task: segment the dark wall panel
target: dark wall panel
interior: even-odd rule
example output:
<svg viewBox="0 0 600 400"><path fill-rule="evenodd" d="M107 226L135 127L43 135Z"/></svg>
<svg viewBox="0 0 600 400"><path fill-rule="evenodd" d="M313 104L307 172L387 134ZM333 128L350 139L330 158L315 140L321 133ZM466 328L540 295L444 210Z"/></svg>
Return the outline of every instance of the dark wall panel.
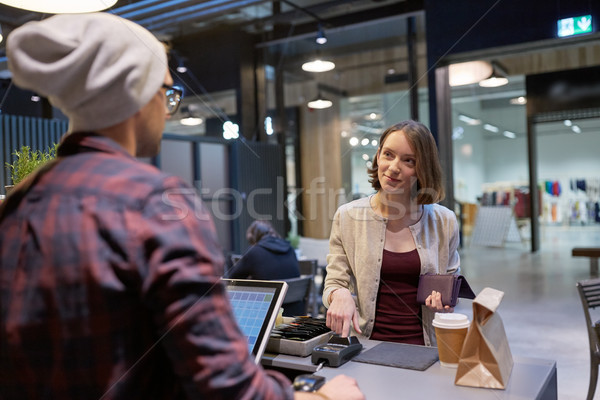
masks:
<svg viewBox="0 0 600 400"><path fill-rule="evenodd" d="M174 76L175 80L181 80L185 89L192 91L196 94L203 94L204 90L210 93L224 90L237 89L241 86L240 66L244 64L242 59L249 49L253 49L255 41L254 36L223 28L184 37L173 42L173 47L180 58L185 64L191 74L185 73ZM170 63L173 63L172 67L176 67L177 60L173 59Z"/></svg>
<svg viewBox="0 0 600 400"><path fill-rule="evenodd" d="M595 108L600 108L600 67L585 68L533 75L526 76L527 106L527 112L529 116L542 113Z"/></svg>
<svg viewBox="0 0 600 400"><path fill-rule="evenodd" d="M451 0L425 0L426 12L427 48L430 65L447 55L490 48L538 41L556 38L557 20L564 18L591 14L597 31L600 18L600 2L587 0L564 0L560 1L532 0Z"/></svg>
<svg viewBox="0 0 600 400"><path fill-rule="evenodd" d="M249 142L238 140L232 143L231 150L230 165L232 187L238 192L241 199L242 210L239 217L234 221L233 232L233 251L239 253L244 251L247 247L245 236L246 229L256 219L268 219L279 234L285 237L285 220L287 213L287 208L285 207L286 191L283 178L285 171L281 154L283 150L279 145L257 142ZM232 210L235 215L240 210Z"/></svg>

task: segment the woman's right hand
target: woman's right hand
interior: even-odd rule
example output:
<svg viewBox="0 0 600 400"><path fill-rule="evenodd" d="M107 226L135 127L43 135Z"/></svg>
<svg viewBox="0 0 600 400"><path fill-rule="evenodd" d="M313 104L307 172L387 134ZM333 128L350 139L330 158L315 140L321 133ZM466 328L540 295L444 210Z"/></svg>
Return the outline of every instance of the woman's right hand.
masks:
<svg viewBox="0 0 600 400"><path fill-rule="evenodd" d="M359 320L358 313L355 302L349 290L345 288L338 288L331 295L330 305L327 312L326 319L326 325L333 331L343 337L347 337L350 333L351 323L358 334L362 334L359 325Z"/></svg>

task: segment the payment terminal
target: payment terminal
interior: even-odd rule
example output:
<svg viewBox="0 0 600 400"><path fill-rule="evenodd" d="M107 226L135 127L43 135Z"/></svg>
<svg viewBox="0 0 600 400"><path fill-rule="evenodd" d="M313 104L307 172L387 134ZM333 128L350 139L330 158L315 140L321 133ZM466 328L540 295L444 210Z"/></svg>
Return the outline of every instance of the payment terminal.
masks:
<svg viewBox="0 0 600 400"><path fill-rule="evenodd" d="M317 364L324 363L331 367L338 367L344 364L361 351L363 347L356 336L354 336L343 338L338 335L333 335L327 343L316 346L313 350L311 360L313 364Z"/></svg>

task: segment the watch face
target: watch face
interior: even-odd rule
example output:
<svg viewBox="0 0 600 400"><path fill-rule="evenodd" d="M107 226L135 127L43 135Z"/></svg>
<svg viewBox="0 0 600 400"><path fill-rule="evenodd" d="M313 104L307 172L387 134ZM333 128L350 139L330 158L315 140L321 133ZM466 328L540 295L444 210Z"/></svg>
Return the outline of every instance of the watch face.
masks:
<svg viewBox="0 0 600 400"><path fill-rule="evenodd" d="M305 374L304 375L300 375L295 378L293 385L295 391L299 391L308 392L317 390L324 384L325 378L320 376Z"/></svg>

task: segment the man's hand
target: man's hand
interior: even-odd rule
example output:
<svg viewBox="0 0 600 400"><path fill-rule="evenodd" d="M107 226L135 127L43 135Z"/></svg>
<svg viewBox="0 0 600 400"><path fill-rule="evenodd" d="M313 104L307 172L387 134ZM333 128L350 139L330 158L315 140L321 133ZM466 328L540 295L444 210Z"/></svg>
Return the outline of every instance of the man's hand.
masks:
<svg viewBox="0 0 600 400"><path fill-rule="evenodd" d="M295 392L295 400L322 400L325 398L332 400L365 400L365 395L361 392L355 379L349 377L344 375L338 375L325 384L317 392L322 396L319 396L309 392Z"/></svg>

